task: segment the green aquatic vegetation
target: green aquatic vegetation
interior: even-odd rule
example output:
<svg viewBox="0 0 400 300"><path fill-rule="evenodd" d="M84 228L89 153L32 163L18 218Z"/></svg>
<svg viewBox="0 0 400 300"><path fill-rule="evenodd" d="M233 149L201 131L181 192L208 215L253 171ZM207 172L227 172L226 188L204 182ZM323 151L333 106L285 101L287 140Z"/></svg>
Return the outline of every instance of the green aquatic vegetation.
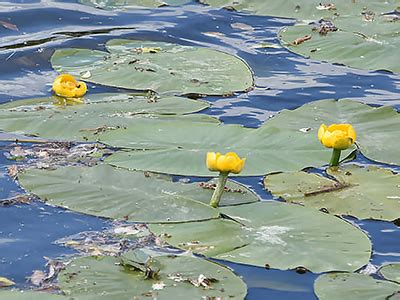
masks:
<svg viewBox="0 0 400 300"><path fill-rule="evenodd" d="M393 221L400 218L400 175L394 173L389 170L372 166L368 167L361 167L354 165L347 165L338 169L334 168L326 169L330 178L323 177L319 175L303 172L281 173L268 175L264 180L265 188L269 190L274 196L279 197L290 203L296 203L307 207L311 207L319 210L323 209L334 215L344 215L351 216L361 219L371 219Z"/></svg>
<svg viewBox="0 0 400 300"><path fill-rule="evenodd" d="M400 263L392 263L390 264L384 265L379 269L379 273L386 279L395 282L400 283Z"/></svg>
<svg viewBox="0 0 400 300"><path fill-rule="evenodd" d="M197 221L218 218L219 214L217 210L211 208L208 204L212 194L214 182L200 184L196 183L187 184L179 182L173 182L170 176L160 176L155 174L139 172L133 172L121 169L117 169L107 165L99 165L95 167L61 167L55 170L28 169L18 175L19 182L25 190L36 195L44 201L50 204L64 207L75 211L97 216L141 222L153 223ZM229 182L227 186L228 190L222 199L222 205L234 205L258 201L258 197L246 188L233 182Z"/></svg>
<svg viewBox="0 0 400 300"><path fill-rule="evenodd" d="M135 250L123 254L121 258L107 257L84 257L73 260L59 275L59 285L68 297L79 297L79 299L109 299L130 300L137 297L151 297L159 299L196 299L209 298L244 299L247 292L245 283L229 269L220 265L204 259L192 256L156 253L152 251L148 253L141 250Z"/></svg>
<svg viewBox="0 0 400 300"><path fill-rule="evenodd" d="M275 202L260 202L251 204L220 208L222 214L229 216L232 220L220 219L198 222L175 224L150 224L150 230L156 234L163 240L173 246L218 259L257 266L274 268L283 270L303 267L313 272L344 271L354 271L368 263L371 253L371 244L367 236L360 230L339 218L314 210L294 205Z"/></svg>
<svg viewBox="0 0 400 300"><path fill-rule="evenodd" d="M138 90L150 90L158 93L210 95L225 95L250 90L253 86L253 79L252 72L246 63L238 57L219 51L207 48L180 45L160 42L115 39L107 42L106 47L109 52L85 49L59 49L52 55L51 62L53 67L57 72L70 73L85 81L110 86Z"/></svg>
<svg viewBox="0 0 400 300"><path fill-rule="evenodd" d="M352 273L354 274L346 273L331 273L322 275L315 281L314 288L318 299L323 300L330 300L341 299L345 300L362 299L376 300L387 299L393 299L390 297L400 290L400 285L392 282L375 279L367 275ZM394 296L393 300L397 298Z"/></svg>

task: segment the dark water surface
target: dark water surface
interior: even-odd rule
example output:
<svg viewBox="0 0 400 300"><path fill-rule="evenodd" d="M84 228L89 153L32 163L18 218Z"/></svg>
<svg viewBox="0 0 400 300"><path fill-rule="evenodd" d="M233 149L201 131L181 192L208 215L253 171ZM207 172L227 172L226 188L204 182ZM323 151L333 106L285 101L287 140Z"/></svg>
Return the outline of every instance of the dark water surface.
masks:
<svg viewBox="0 0 400 300"><path fill-rule="evenodd" d="M221 50L237 55L246 60L255 73L256 88L247 94L238 94L228 98L214 97L205 98L214 105L204 112L217 116L226 123L236 123L255 128L282 109L293 109L305 103L321 99L353 98L373 105L389 105L400 109L400 76L384 72L369 72L306 59L291 53L283 48L255 48L260 44L267 43L278 45L277 32L284 26L292 24L293 20L253 16L222 10L211 9L195 3L179 7L168 7L121 12L104 11L73 2L32 1L20 1L0 2L0 20L15 24L19 31L0 26L0 103L29 97L50 95L51 84L57 73L52 70L49 59L54 49L65 47L104 49L104 43L109 39L118 37L171 42L180 44L203 46ZM62 255L71 254L73 250L55 245L53 241L66 236L88 230L101 230L110 226L108 221L48 206L38 202L28 205L17 205L9 207L0 207L0 275L14 280L20 287L27 286L26 278L36 269L44 269L45 257L55 258ZM299 274L294 271L269 270L230 263L225 263L244 278L249 287L247 299L315 299L313 284L317 274ZM370 263L377 265L400 260L400 227L388 222L349 220L369 233L375 249ZM6 174L6 167L16 162L6 160L4 154L10 144L3 142L0 146L0 198L4 199L18 192L19 188ZM271 195L262 188L262 177L250 177L238 179L259 194L265 200L273 200ZM116 90L89 84L91 93ZM374 164L360 155L356 161L361 164ZM399 172L400 168L394 168L394 172ZM236 25L242 23L249 26Z"/></svg>

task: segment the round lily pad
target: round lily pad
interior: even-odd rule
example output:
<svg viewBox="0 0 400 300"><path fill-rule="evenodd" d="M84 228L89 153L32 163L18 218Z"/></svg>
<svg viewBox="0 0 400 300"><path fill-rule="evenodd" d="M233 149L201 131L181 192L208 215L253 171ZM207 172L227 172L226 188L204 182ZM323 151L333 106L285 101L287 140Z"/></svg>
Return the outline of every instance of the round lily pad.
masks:
<svg viewBox="0 0 400 300"><path fill-rule="evenodd" d="M164 1L158 0L79 0L80 3L102 9L112 10L115 9L119 9L126 10L130 9L149 8L154 8L166 6L171 5L179 5L186 4L192 0L168 0Z"/></svg>
<svg viewBox="0 0 400 300"><path fill-rule="evenodd" d="M149 229L162 239L173 246L211 257L244 264L281 269L292 269L298 267L304 267L313 272L325 272L337 270L346 271L354 271L368 263L371 253L371 244L368 238L363 232L342 220L324 213L298 206L275 202L259 202L257 203L221 208L220 211L235 221L221 219L192 223L158 225L160 224L151 224Z"/></svg>
<svg viewBox="0 0 400 300"><path fill-rule="evenodd" d="M0 290L0 298L2 299L13 300L28 300L26 299L33 300L70 300L70 298L65 296L52 294L44 292L33 291L29 290L16 290L12 289L14 290Z"/></svg>
<svg viewBox="0 0 400 300"><path fill-rule="evenodd" d="M385 279L399 283L400 283L400 263L391 263L393 264L388 264L381 267L379 271L379 272Z"/></svg>
<svg viewBox="0 0 400 300"><path fill-rule="evenodd" d="M280 32L280 38L284 46L296 53L309 58L341 64L356 68L374 70L388 70L394 72L400 72L400 64L396 54L396 50L400 45L400 37L398 34L398 23L388 18L388 15L376 13L373 21L364 21L360 10L359 14L355 16L343 17L334 20L331 26L335 27L335 31L324 33L323 22L319 24L306 25L302 24L295 26L288 27ZM312 38L299 44L294 41L305 36L308 36Z"/></svg>
<svg viewBox="0 0 400 300"><path fill-rule="evenodd" d="M317 20L321 18L333 17L337 15L344 16L351 14L356 15L358 14L366 7L379 13L394 9L398 3L396 0L382 1L356 1L338 0L331 2L322 2L311 0L301 0L303 1L293 0L278 1L272 0L197 0L201 3L216 7L220 7L261 15L265 15L289 18L312 20Z"/></svg>
<svg viewBox="0 0 400 300"><path fill-rule="evenodd" d="M218 151L222 152L235 151L242 157L247 157L245 168L239 176L248 175L258 175L287 170L299 170L307 166L320 166L329 162L332 150L323 147L317 139L317 131L321 124L342 123L351 123L357 132L357 143L361 149L362 153L371 159L392 164L400 164L400 158L396 144L400 139L400 116L393 108L389 107L374 108L352 100L322 100L307 104L292 111L284 110L257 129L244 128L236 125L193 124L180 128L171 123L165 125L162 130L156 126L148 126L145 131L132 127L125 129L119 129L102 135L102 141L115 146L137 148L142 144L155 146L159 145L162 149L155 151L141 151L119 152L106 159L108 163L122 167L166 173L184 175L210 176L211 172L206 169L204 162L206 151ZM342 153L343 158L354 148ZM135 136L135 141L129 138Z"/></svg>
<svg viewBox="0 0 400 300"><path fill-rule="evenodd" d="M348 165L337 170L331 167L327 171L333 180L317 175L304 172L299 172L272 174L267 176L264 181L265 187L272 192L273 195L281 198L288 202L301 204L301 205L318 209L324 209L333 214L352 216L361 219L371 219L392 221L400 218L400 175L394 174L389 170L371 166L365 168L354 165Z"/></svg>
<svg viewBox="0 0 400 300"><path fill-rule="evenodd" d="M0 129L9 132L38 136L50 139L76 141L96 141L101 133L131 125L136 127L140 124L144 127L150 122L176 119L175 115L181 115L200 111L210 106L206 102L177 97L168 97L154 98L144 95L122 94L95 94L85 96L84 103L62 99L58 97L38 98L15 101L0 105ZM190 116L184 116L179 120L198 122L209 122L218 123L218 119L202 115L194 115Z"/></svg>
<svg viewBox="0 0 400 300"><path fill-rule="evenodd" d="M137 90L150 90L160 93L187 94L212 95L224 95L247 90L253 87L252 72L245 62L238 57L216 50L191 46L184 46L161 42L116 39L108 41L106 47L109 52L105 52L85 49L59 49L53 54L51 61L55 70L59 72L67 72L79 77L83 80L104 85Z"/></svg>
<svg viewBox="0 0 400 300"><path fill-rule="evenodd" d="M329 274L323 274L317 279L314 285L316 295L321 300L334 300L338 299L347 300L361 299L376 300L388 299L392 295L399 291L400 291L400 285L395 283L381 280L377 280L367 275L362 274L334 273Z"/></svg>
<svg viewBox="0 0 400 300"><path fill-rule="evenodd" d="M133 172L114 168L107 165L99 165L95 167L62 167L55 170L47 170L29 169L18 175L20 184L28 191L50 204L64 207L79 212L108 218L125 219L138 222L182 222L218 218L218 211L212 208L208 204L211 198L212 190L201 186L197 183L186 184L179 182L173 182L166 176L160 178L153 174L140 172ZM232 191L226 192L222 200L222 205L228 205L254 202L259 200L256 195L241 185L231 182L226 186ZM204 185L213 185L213 181ZM233 192L239 188L240 192Z"/></svg>
<svg viewBox="0 0 400 300"><path fill-rule="evenodd" d="M151 298L166 299L243 299L247 293L246 284L230 270L220 265L197 257L168 255L151 257L143 263L142 256L129 252L121 259L110 257L87 257L75 259L60 274L58 278L60 287L67 295L87 300L96 299L111 299L126 300Z"/></svg>

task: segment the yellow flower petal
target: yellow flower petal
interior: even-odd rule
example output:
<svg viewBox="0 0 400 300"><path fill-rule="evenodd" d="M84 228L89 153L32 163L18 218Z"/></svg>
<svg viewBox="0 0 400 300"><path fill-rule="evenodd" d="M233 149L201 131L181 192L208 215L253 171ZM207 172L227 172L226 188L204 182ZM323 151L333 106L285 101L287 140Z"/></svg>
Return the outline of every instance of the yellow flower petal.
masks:
<svg viewBox="0 0 400 300"><path fill-rule="evenodd" d="M72 75L68 74L61 74L54 80L52 88L56 95L63 97L70 98L77 97L81 97L85 94L87 90L87 85L83 82L77 82L75 78Z"/></svg>
<svg viewBox="0 0 400 300"><path fill-rule="evenodd" d="M241 159L236 153L232 152L222 155L220 153L208 152L207 157L206 164L207 162L207 168L211 171L217 171L225 173L229 173L231 172L236 174L240 173L243 168L245 163L245 159Z"/></svg>
<svg viewBox="0 0 400 300"><path fill-rule="evenodd" d="M206 160L207 168L211 171L218 171L217 165L217 161L218 157L222 154L213 152L209 152L208 151Z"/></svg>
<svg viewBox="0 0 400 300"><path fill-rule="evenodd" d="M332 124L328 127L324 124L322 124L318 132L318 138L324 146L328 148L332 148L340 150L344 150L350 147L354 142L356 138L356 133L352 125L348 124Z"/></svg>

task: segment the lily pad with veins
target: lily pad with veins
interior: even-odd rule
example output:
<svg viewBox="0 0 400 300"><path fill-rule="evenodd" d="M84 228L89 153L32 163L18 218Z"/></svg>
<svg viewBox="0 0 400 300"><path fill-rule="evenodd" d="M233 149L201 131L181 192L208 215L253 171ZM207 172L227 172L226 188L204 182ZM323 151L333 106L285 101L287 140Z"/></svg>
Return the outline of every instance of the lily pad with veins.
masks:
<svg viewBox="0 0 400 300"><path fill-rule="evenodd" d="M360 230L348 223L340 219L321 212L294 205L275 202L258 202L258 203L242 205L232 207L220 208L221 213L228 216L234 220L219 219L200 222L176 224L150 224L150 230L156 234L163 240L173 246L217 259L263 267L267 266L273 268L286 270L303 267L313 272L344 271L354 271L368 263L371 253L371 244L367 236Z"/></svg>

